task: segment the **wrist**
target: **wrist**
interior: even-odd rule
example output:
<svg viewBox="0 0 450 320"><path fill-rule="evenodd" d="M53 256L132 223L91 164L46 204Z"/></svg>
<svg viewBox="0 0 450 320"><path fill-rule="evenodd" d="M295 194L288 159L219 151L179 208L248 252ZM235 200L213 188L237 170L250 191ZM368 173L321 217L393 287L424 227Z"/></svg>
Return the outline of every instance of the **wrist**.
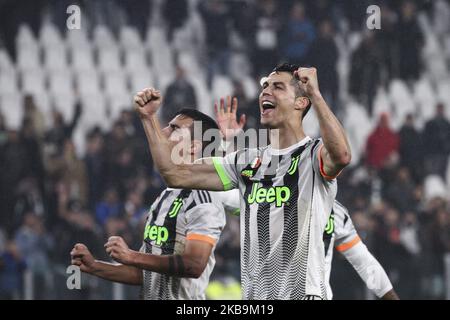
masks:
<svg viewBox="0 0 450 320"><path fill-rule="evenodd" d="M310 99L312 104L316 104L320 102L324 101L324 99L320 91L318 90L317 90L310 95L309 99Z"/></svg>
<svg viewBox="0 0 450 320"><path fill-rule="evenodd" d="M133 250L129 250L129 256L125 264L132 266L135 266L139 253L139 252Z"/></svg>

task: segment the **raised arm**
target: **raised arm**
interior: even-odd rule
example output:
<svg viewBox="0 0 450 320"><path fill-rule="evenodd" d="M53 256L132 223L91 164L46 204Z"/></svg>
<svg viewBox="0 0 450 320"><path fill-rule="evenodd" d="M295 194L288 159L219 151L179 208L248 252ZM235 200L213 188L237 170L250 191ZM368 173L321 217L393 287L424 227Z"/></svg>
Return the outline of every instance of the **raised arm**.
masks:
<svg viewBox="0 0 450 320"><path fill-rule="evenodd" d="M168 136L164 134L156 115L156 113L160 106L162 101L161 93L153 88L146 88L134 97L135 108L139 115L144 128L147 139L154 162L160 173L169 187L178 188L204 189L214 191L224 191L224 186L212 162L206 161L202 163L191 164L187 163L175 163L172 153L174 143L168 140Z"/></svg>
<svg viewBox="0 0 450 320"><path fill-rule="evenodd" d="M299 84L307 94L315 110L319 122L320 130L324 146L321 150L321 157L323 164L323 169L326 176L333 178L339 174L342 169L350 163L351 159L351 150L344 130L339 121L330 109L321 94L318 83L317 72L316 68L299 68L293 75L300 80Z"/></svg>
<svg viewBox="0 0 450 320"><path fill-rule="evenodd" d="M214 244L210 242L202 240L187 240L183 254L167 255L155 255L134 251L129 248L121 237L110 237L108 241L105 245L107 251L113 259L128 266L177 277L181 277L196 278L200 277L206 267Z"/></svg>

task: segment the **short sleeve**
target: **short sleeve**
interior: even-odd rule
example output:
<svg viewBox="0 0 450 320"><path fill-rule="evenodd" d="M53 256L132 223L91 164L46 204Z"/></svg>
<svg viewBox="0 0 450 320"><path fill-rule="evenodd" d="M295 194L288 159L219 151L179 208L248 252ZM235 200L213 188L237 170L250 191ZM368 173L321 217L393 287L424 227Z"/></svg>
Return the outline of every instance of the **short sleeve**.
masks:
<svg viewBox="0 0 450 320"><path fill-rule="evenodd" d="M214 246L216 244L225 225L225 213L223 207L220 207L212 203L205 203L198 205L186 212L186 240L197 240L207 242Z"/></svg>
<svg viewBox="0 0 450 320"><path fill-rule="evenodd" d="M345 251L351 248L355 245L361 241L361 240L354 226L350 216L346 208L337 202L336 201L333 207L334 219L335 229L334 227L335 241L335 248L339 251Z"/></svg>

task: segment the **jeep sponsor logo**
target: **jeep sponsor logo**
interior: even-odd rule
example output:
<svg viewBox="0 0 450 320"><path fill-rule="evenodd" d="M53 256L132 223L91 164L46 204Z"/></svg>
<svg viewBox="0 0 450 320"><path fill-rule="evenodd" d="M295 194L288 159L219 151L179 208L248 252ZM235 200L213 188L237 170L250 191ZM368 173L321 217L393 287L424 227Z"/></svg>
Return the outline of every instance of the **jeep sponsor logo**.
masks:
<svg viewBox="0 0 450 320"><path fill-rule="evenodd" d="M144 240L150 240L155 241L156 246L157 245L161 245L161 244L166 242L169 236L169 233L166 227L153 225L147 225L145 228L144 236Z"/></svg>
<svg viewBox="0 0 450 320"><path fill-rule="evenodd" d="M263 203L275 203L275 207L280 207L289 200L291 193L290 189L285 186L279 186L267 188L259 187L259 183L253 183L252 190L250 194L247 199L249 204L258 203L258 204Z"/></svg>

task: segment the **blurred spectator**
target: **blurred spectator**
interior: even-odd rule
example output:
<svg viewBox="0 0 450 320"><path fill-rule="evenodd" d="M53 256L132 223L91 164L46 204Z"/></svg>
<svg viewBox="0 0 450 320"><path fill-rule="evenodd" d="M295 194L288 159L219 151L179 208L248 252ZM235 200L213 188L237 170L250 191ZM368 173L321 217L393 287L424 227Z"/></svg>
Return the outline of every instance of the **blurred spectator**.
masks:
<svg viewBox="0 0 450 320"><path fill-rule="evenodd" d="M338 111L338 101L337 97L338 91L338 77L336 68L338 57L338 50L334 40L334 29L330 20L325 20L320 23L318 38L313 42L309 52L309 63L318 69L320 80L320 89L326 100L336 114Z"/></svg>
<svg viewBox="0 0 450 320"><path fill-rule="evenodd" d="M104 226L107 219L114 217L119 217L123 212L123 207L119 200L118 192L114 189L108 189L105 193L102 200L97 205L95 214L97 222L102 226Z"/></svg>
<svg viewBox="0 0 450 320"><path fill-rule="evenodd" d="M17 131L11 130L8 133L8 139L2 149L2 152L0 156L0 167L2 168L0 176L0 205L2 214L0 216L1 225L9 232L12 226L13 216L14 210L15 188L23 178L25 178L29 171L28 164L28 152L25 145Z"/></svg>
<svg viewBox="0 0 450 320"><path fill-rule="evenodd" d="M216 73L227 74L230 53L229 50L229 36L230 20L226 3L222 0L204 0L199 3L198 8L204 22L206 35L206 43L209 61L208 60L207 83L211 89L213 77Z"/></svg>
<svg viewBox="0 0 450 320"><path fill-rule="evenodd" d="M381 80L379 69L382 69L382 56L384 54L376 40L373 32L366 31L364 38L360 45L353 54L351 58L351 64L349 90L367 109L369 116L372 116L373 104L374 98Z"/></svg>
<svg viewBox="0 0 450 320"><path fill-rule="evenodd" d="M27 212L33 212L40 217L44 217L46 213L45 209L45 201L38 184L39 181L36 178L28 177L22 180L21 180L17 187L16 186L14 201L15 202L14 209L14 215L11 221L13 228L15 229L21 225L24 218Z"/></svg>
<svg viewBox="0 0 450 320"><path fill-rule="evenodd" d="M28 269L33 272L34 284L34 297L37 299L41 299L46 298L45 294L49 289L51 281L49 271L51 266L49 260L49 254L53 247L53 239L46 232L42 219L32 212L29 212L25 215L23 224L16 233L15 237L15 241L26 262Z"/></svg>
<svg viewBox="0 0 450 320"><path fill-rule="evenodd" d="M100 199L103 194L105 186L106 166L106 161L104 151L104 140L101 132L96 130L90 132L87 137L86 152L84 160L88 182L88 207L94 211L96 202Z"/></svg>
<svg viewBox="0 0 450 320"><path fill-rule="evenodd" d="M376 169L381 169L393 162L398 151L399 143L399 136L390 128L388 115L384 113L380 117L378 125L368 138L366 146L366 164Z"/></svg>
<svg viewBox="0 0 450 320"><path fill-rule="evenodd" d="M174 33L176 30L183 26L188 16L188 4L186 0L166 0L163 4L163 15L167 24L167 37L169 42L172 42Z"/></svg>
<svg viewBox="0 0 450 320"><path fill-rule="evenodd" d="M423 171L424 147L421 133L415 128L414 123L414 118L412 114L408 114L405 121L404 125L400 128L399 135L400 143L399 147L400 165L407 167L412 175L416 182L422 181Z"/></svg>
<svg viewBox="0 0 450 320"><path fill-rule="evenodd" d="M314 26L310 20L306 17L305 8L301 2L297 2L292 6L289 19L282 34L283 58L292 63L295 63L303 66L307 66L311 64L307 60L307 55L310 47L316 37L316 32Z"/></svg>
<svg viewBox="0 0 450 320"><path fill-rule="evenodd" d="M176 71L176 77L174 81L168 87L165 95L164 106L161 110L161 116L164 124L168 123L172 119L174 114L179 110L186 107L193 108L197 108L197 99L194 87L192 85L188 80L185 74L185 70L181 66L177 66Z"/></svg>
<svg viewBox="0 0 450 320"><path fill-rule="evenodd" d="M267 76L278 62L279 58L279 54L278 47L279 39L278 39L281 26L281 18L278 11L277 3L273 0L264 0L255 8L256 12L256 16L254 21L255 25L253 44L254 49L253 58L253 73L256 78Z"/></svg>
<svg viewBox="0 0 450 320"><path fill-rule="evenodd" d="M33 96L28 94L24 96L23 101L23 109L24 113L23 118L23 123L29 123L35 134L35 137L39 140L44 137L46 126L45 120L43 115L41 111L37 107L34 100Z"/></svg>
<svg viewBox="0 0 450 320"><path fill-rule="evenodd" d="M398 50L399 72L400 79L409 80L414 80L418 79L420 72L421 74L422 66L420 55L421 49L424 44L422 32L418 24L416 14L416 5L411 1L405 1L401 8L401 13L399 21L395 28L397 32L397 40L399 51Z"/></svg>
<svg viewBox="0 0 450 320"><path fill-rule="evenodd" d="M125 216L129 223L133 227L137 227L141 221L144 217L147 211L143 205L143 199L141 194L135 191L130 191L127 195L126 200L124 204Z"/></svg>
<svg viewBox="0 0 450 320"><path fill-rule="evenodd" d="M23 273L26 268L26 264L21 255L14 241L11 240L7 243L5 252L0 252L0 300L6 300L19 299L21 295L22 291L22 281Z"/></svg>
<svg viewBox="0 0 450 320"><path fill-rule="evenodd" d="M423 139L425 146L425 166L427 174L437 174L441 176L445 179L445 175L447 168L447 164L450 151L450 123L445 116L445 108L443 104L439 103L436 108L436 113L435 117L426 123L423 135Z"/></svg>
<svg viewBox="0 0 450 320"><path fill-rule="evenodd" d="M80 201L83 205L86 205L88 201L88 189L86 168L84 162L77 157L74 143L70 140L65 140L64 145L63 153L61 156L53 157L48 160L47 171L54 181L63 181L68 186L70 199L76 200Z"/></svg>
<svg viewBox="0 0 450 320"><path fill-rule="evenodd" d="M425 227L424 242L424 252L425 256L421 259L425 262L425 277L426 284L424 288L428 298L433 299L445 299L445 286L444 277L445 273L444 258L445 254L450 252L450 213L443 208L436 210L433 216L433 220Z"/></svg>
<svg viewBox="0 0 450 320"><path fill-rule="evenodd" d="M400 167L397 171L397 173L394 181L384 188L385 195L384 196L385 199L398 210L402 213L409 211L415 211L418 204L415 197L415 192L416 186L412 180L409 173L408 169L404 167Z"/></svg>
<svg viewBox="0 0 450 320"><path fill-rule="evenodd" d="M46 132L45 140L47 145L47 152L51 155L58 154L62 153L63 149L64 141L67 139L71 139L74 130L81 116L82 112L82 108L80 103L76 103L75 110L72 119L69 124L65 123L63 116L59 111L55 110L52 111L53 127Z"/></svg>

